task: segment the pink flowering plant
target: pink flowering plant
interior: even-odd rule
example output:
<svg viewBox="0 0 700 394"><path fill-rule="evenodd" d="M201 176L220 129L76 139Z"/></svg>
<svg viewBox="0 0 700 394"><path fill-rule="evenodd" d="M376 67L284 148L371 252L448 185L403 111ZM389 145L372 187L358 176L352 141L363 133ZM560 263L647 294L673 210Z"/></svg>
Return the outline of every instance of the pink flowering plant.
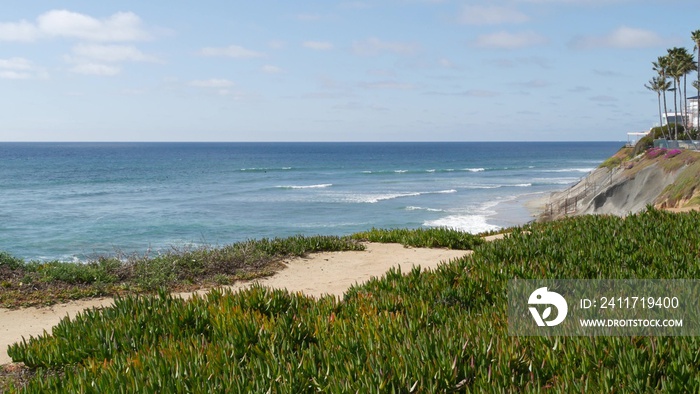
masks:
<svg viewBox="0 0 700 394"><path fill-rule="evenodd" d="M678 155L682 152L680 149L672 149L668 151L667 151L665 155L666 158L670 158L674 157Z"/></svg>
<svg viewBox="0 0 700 394"><path fill-rule="evenodd" d="M661 155L666 153L668 149L662 148L649 148L651 149L647 150L646 155L647 157L652 159L656 158Z"/></svg>

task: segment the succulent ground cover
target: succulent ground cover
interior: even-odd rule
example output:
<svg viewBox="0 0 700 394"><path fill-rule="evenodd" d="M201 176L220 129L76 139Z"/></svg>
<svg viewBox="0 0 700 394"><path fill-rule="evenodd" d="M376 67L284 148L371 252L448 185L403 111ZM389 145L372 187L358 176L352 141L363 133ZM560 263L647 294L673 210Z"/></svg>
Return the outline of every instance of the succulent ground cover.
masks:
<svg viewBox="0 0 700 394"><path fill-rule="evenodd" d="M697 278L700 273L700 213L673 214L652 209L623 219L611 216L584 216L516 228L503 240L477 245L472 255L442 265L434 271L391 272L350 289L342 299L327 297L319 299L258 287L235 293L217 290L187 301L171 297L165 290L154 296L127 296L118 299L114 307L85 312L71 320L64 320L48 334L13 345L8 352L16 361L22 361L31 373L24 385L7 384L9 392L263 392L286 393L323 392L627 392L699 392L700 342L696 337L513 337L507 335L507 280L514 278L659 278Z"/></svg>
<svg viewBox="0 0 700 394"><path fill-rule="evenodd" d="M173 249L164 253L115 257L102 257L86 262L26 262L0 251L0 307L15 307L37 305L48 305L73 299L152 292L165 288L171 291L181 291L213 286L230 284L238 280L245 280L270 275L281 268L280 261L286 258L324 251L364 250L363 244L347 237L323 236L296 236L287 238L251 240L220 247L205 247L190 249Z"/></svg>

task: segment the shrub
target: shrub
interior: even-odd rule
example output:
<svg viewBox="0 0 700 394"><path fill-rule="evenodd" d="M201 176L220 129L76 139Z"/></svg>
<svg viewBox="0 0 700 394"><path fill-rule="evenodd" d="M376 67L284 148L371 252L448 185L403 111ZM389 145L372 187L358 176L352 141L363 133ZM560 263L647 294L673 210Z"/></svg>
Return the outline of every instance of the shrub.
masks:
<svg viewBox="0 0 700 394"><path fill-rule="evenodd" d="M666 153L668 149L662 148L650 148L646 153L646 157L652 159L654 159Z"/></svg>
<svg viewBox="0 0 700 394"><path fill-rule="evenodd" d="M4 251L0 251L0 269L4 267L11 270L21 269L24 265L24 261L15 257Z"/></svg>
<svg viewBox="0 0 700 394"><path fill-rule="evenodd" d="M674 157L678 155L683 152L679 149L670 149L672 150L668 150L665 155L666 158L670 158Z"/></svg>

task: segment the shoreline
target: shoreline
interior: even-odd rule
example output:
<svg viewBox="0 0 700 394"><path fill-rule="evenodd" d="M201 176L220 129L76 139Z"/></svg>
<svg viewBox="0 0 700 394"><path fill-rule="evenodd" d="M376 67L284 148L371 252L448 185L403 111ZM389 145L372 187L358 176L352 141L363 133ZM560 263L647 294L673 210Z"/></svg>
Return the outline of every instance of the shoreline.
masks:
<svg viewBox="0 0 700 394"><path fill-rule="evenodd" d="M554 191L544 191L528 193L516 196L507 200L501 201L494 207L495 214L487 218L487 223L497 225L502 230L507 228L521 226L536 221L545 210L545 205Z"/></svg>

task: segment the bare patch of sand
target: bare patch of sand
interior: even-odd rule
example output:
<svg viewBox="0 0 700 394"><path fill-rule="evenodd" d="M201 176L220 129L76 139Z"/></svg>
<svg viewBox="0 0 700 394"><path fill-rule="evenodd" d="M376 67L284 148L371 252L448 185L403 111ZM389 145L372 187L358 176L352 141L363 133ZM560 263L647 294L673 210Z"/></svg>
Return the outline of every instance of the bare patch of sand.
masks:
<svg viewBox="0 0 700 394"><path fill-rule="evenodd" d="M240 283L230 287L235 290L246 288L256 282L268 287L285 288L291 292L298 292L317 297L327 294L341 296L352 285L365 282L373 277L380 277L392 267L400 267L403 272L408 272L415 266L419 266L423 269L433 269L441 263L469 254L471 251L417 248L409 248L396 244L384 244L368 243L365 251L316 253L304 258L296 258L285 262L286 268L269 277L250 282ZM11 310L0 308L0 365L12 362L7 353L8 346L25 338L40 335L45 331L50 332L51 328L66 316L72 317L81 311L88 308L109 306L113 303L111 298L83 300L46 307L34 307ZM192 293L182 293L182 297L189 297Z"/></svg>
<svg viewBox="0 0 700 394"><path fill-rule="evenodd" d="M698 205L692 205L688 206L681 207L667 208L662 208L665 210L670 212L679 213L695 211L699 211L700 210L700 206Z"/></svg>

